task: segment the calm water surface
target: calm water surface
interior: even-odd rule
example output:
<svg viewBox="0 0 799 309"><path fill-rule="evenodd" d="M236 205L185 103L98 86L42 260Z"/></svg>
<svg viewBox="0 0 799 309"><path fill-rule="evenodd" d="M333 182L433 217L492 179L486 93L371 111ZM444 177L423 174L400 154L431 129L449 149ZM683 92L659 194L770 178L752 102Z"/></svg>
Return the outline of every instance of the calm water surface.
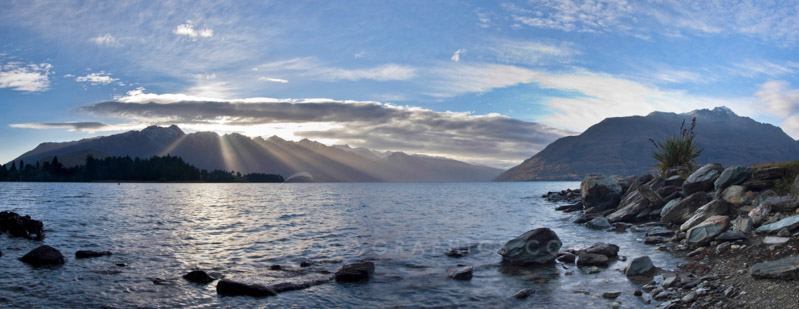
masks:
<svg viewBox="0 0 799 309"><path fill-rule="evenodd" d="M600 273L590 275L571 265L519 270L502 267L497 250L509 240L530 229L549 226L560 236L565 248L584 247L600 241L618 244L622 256L650 255L657 266L673 270L678 259L641 243L642 234L595 231L570 223L574 216L554 211L554 206L539 197L547 191L579 187L576 182L544 182L540 183L310 184L164 184L0 183L0 210L11 210L44 221L47 238L41 242L0 236L0 306L27 307L77 306L156 307L362 307L433 306L490 307L607 308L611 302L595 295L608 291L623 291L619 300L627 307L645 307L632 293L637 288L619 272L627 262L614 263ZM266 284L302 273L298 265L304 258L318 262L303 272L336 271L342 263L373 259L377 270L370 283L347 285L333 282L268 298L218 297L213 282L205 287L185 282L180 276L195 268L220 273L231 279ZM43 243L59 249L69 261L58 269L28 267L16 259ZM446 278L446 269L458 263L474 265L475 273L472 281L457 281ZM112 257L74 260L74 252L81 249L111 250ZM448 247L477 245L471 255L458 260L444 255ZM538 291L527 300L516 300L511 296L522 288L533 288ZM268 270L273 263L283 265L286 271ZM153 278L165 279L165 285L153 285ZM591 295L575 294L576 289L590 290Z"/></svg>

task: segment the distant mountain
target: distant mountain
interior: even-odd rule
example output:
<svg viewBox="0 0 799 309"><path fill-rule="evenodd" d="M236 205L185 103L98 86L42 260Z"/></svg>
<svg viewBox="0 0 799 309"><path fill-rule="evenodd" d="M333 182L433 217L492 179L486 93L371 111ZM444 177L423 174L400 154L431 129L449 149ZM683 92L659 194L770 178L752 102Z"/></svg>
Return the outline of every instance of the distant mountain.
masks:
<svg viewBox="0 0 799 309"><path fill-rule="evenodd" d="M682 114L654 112L646 116L608 118L591 127L580 135L560 138L532 157L505 172L495 180L500 181L565 180L580 180L585 174L594 173L624 175L635 175L652 171L656 162L651 156L653 146L648 139L661 140L668 134L676 134L681 123L685 120L687 127L695 116L697 122L695 143L704 151L697 159L698 163L718 162L725 166L738 165L746 165L799 159L799 143L787 135L779 128L769 124L759 123L748 117L740 117L726 107L717 107L712 110L704 109Z"/></svg>
<svg viewBox="0 0 799 309"><path fill-rule="evenodd" d="M308 172L317 182L427 182L472 181L490 181L503 171L485 166L473 165L451 159L407 154L400 152L379 152L364 148L352 148L345 145L329 146L305 139L298 142L287 141L275 136L265 139L260 137L252 138L239 134L229 134L221 136L212 132L201 132L186 134L175 125L167 128L152 126L139 131L134 131L108 136L61 143L44 143L14 160L18 162L23 159L26 163L51 160L55 156L68 167L83 163L87 155L91 154L96 158L112 156L150 157L156 155L170 155L182 157L185 161L202 169L212 169L232 170L248 173L256 172L280 174L287 178L298 172Z"/></svg>

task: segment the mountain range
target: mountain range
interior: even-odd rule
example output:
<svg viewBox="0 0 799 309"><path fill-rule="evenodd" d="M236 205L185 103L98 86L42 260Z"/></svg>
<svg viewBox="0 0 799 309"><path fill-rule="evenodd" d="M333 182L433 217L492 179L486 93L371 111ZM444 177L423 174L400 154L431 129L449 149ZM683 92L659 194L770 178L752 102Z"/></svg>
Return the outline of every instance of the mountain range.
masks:
<svg viewBox="0 0 799 309"><path fill-rule="evenodd" d="M178 126L167 127L150 126L140 131L131 131L113 135L59 143L43 143L13 160L18 163L21 159L28 163L51 160L55 155L65 166L75 166L83 163L87 155L102 158L109 156L147 157L169 155L182 157L185 161L202 169L212 170L216 169L246 173L269 173L280 174L287 178L299 172L309 173L316 182L438 182L461 181L490 181L500 174L502 170L484 166L470 164L446 158L407 154L402 152L379 152L364 148L352 148L346 145L330 146L305 139L295 142L273 136L266 139L259 137L252 138L239 134L220 135L213 132L184 133Z"/></svg>
<svg viewBox="0 0 799 309"><path fill-rule="evenodd" d="M698 164L716 162L725 166L738 165L749 165L761 163L795 160L799 159L799 143L775 126L758 122L750 118L738 116L727 107L717 107L711 110L703 109L681 114L661 112L653 112L646 116L639 116L608 118L592 126L580 135L560 138L535 155L500 175L496 181L577 180L590 173L611 174L624 176L638 175L652 171L656 162L652 157L653 144L648 139L661 140L671 134L677 134L682 122L690 126L692 119L696 119L695 142L702 153L697 159Z"/></svg>

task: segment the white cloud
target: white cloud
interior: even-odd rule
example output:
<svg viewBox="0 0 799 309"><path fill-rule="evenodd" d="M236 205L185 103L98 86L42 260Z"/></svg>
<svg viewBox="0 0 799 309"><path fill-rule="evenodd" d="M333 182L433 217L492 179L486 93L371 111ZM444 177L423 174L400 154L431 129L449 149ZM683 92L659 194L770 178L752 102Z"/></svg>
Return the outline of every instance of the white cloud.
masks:
<svg viewBox="0 0 799 309"><path fill-rule="evenodd" d="M490 91L496 88L502 88L531 82L536 79L539 73L531 70L514 66L491 64L458 65L450 64L445 64L432 69L432 73L436 78L431 84L435 92L430 94L437 97L450 97L470 93L482 93Z"/></svg>
<svg viewBox="0 0 799 309"><path fill-rule="evenodd" d="M22 65L24 64L16 62L10 62L0 66L0 88L8 88L19 91L32 92L36 92L48 90L50 85L49 75L51 74L52 65L47 63Z"/></svg>
<svg viewBox="0 0 799 309"><path fill-rule="evenodd" d="M367 53L363 50L359 52L354 55L354 59L355 57L356 59L365 57Z"/></svg>
<svg viewBox="0 0 799 309"><path fill-rule="evenodd" d="M466 50L464 49L459 49L454 52L455 53L451 56L451 60L455 62L459 62L460 61L460 57L461 55L466 53Z"/></svg>
<svg viewBox="0 0 799 309"><path fill-rule="evenodd" d="M213 37L214 33L212 29L204 28L200 30L196 30L192 22L187 20L187 23L183 24L177 26L173 32L178 35L182 35L190 37L193 39L200 37L204 38L208 38Z"/></svg>
<svg viewBox="0 0 799 309"><path fill-rule="evenodd" d="M193 77L198 80L212 80L216 79L216 75L215 73L211 73L211 74L206 73L204 74L192 74Z"/></svg>
<svg viewBox="0 0 799 309"><path fill-rule="evenodd" d="M260 81L274 82L279 83L288 83L289 81L285 79L273 78L265 77L261 77L257 79Z"/></svg>
<svg viewBox="0 0 799 309"><path fill-rule="evenodd" d="M796 114L799 114L799 89L790 89L790 84L786 81L777 80L764 83L756 93L756 95L761 103L765 104L768 111L775 115L785 117Z"/></svg>
<svg viewBox="0 0 799 309"><path fill-rule="evenodd" d="M554 44L532 41L510 40L495 40L481 48L494 56L498 62L513 64L538 65L543 63L550 64L560 62L569 62L573 56L580 54L571 44L562 42Z"/></svg>
<svg viewBox="0 0 799 309"><path fill-rule="evenodd" d="M794 62L790 61L782 63L775 63L767 60L759 59L761 60L746 59L734 64L734 68L731 69L732 73L745 77L753 78L762 76L777 77L786 75L799 73L799 62Z"/></svg>
<svg viewBox="0 0 799 309"><path fill-rule="evenodd" d="M106 33L106 34L96 37L91 38L90 41L100 46L111 47L117 47L122 45L109 33Z"/></svg>
<svg viewBox="0 0 799 309"><path fill-rule="evenodd" d="M91 73L84 76L79 76L74 79L78 82L87 82L93 85L106 85L119 80L119 79L110 77L110 74L103 71L96 73Z"/></svg>
<svg viewBox="0 0 799 309"><path fill-rule="evenodd" d="M296 58L263 64L258 67L264 71L285 75L295 74L303 78L329 81L350 80L348 81L371 80L381 81L404 80L409 80L415 77L417 73L416 68L408 66L395 64L385 64L373 67L352 69L335 67L324 65L320 63L310 56L305 58Z"/></svg>
<svg viewBox="0 0 799 309"><path fill-rule="evenodd" d="M574 1L567 0L563 1L535 1L530 10L507 4L505 8L512 12L513 20L532 27L556 29L565 31L598 32L608 31L618 27L626 28L623 24L623 20L630 19L634 8L624 0L580 0Z"/></svg>

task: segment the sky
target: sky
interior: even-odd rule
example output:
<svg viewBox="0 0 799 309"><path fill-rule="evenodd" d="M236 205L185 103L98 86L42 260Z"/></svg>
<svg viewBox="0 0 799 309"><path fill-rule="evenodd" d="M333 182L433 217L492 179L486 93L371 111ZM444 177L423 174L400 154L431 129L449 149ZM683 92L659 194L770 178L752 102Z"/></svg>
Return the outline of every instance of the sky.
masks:
<svg viewBox="0 0 799 309"><path fill-rule="evenodd" d="M799 138L799 1L410 1L43 1L0 1L0 162L7 162L43 142L68 141L175 123L187 132L212 131L297 140L307 138L324 143L441 156L504 168L520 163L559 137L578 134L604 118L647 114L654 111L682 112L725 105L738 114L778 126L794 138Z"/></svg>

